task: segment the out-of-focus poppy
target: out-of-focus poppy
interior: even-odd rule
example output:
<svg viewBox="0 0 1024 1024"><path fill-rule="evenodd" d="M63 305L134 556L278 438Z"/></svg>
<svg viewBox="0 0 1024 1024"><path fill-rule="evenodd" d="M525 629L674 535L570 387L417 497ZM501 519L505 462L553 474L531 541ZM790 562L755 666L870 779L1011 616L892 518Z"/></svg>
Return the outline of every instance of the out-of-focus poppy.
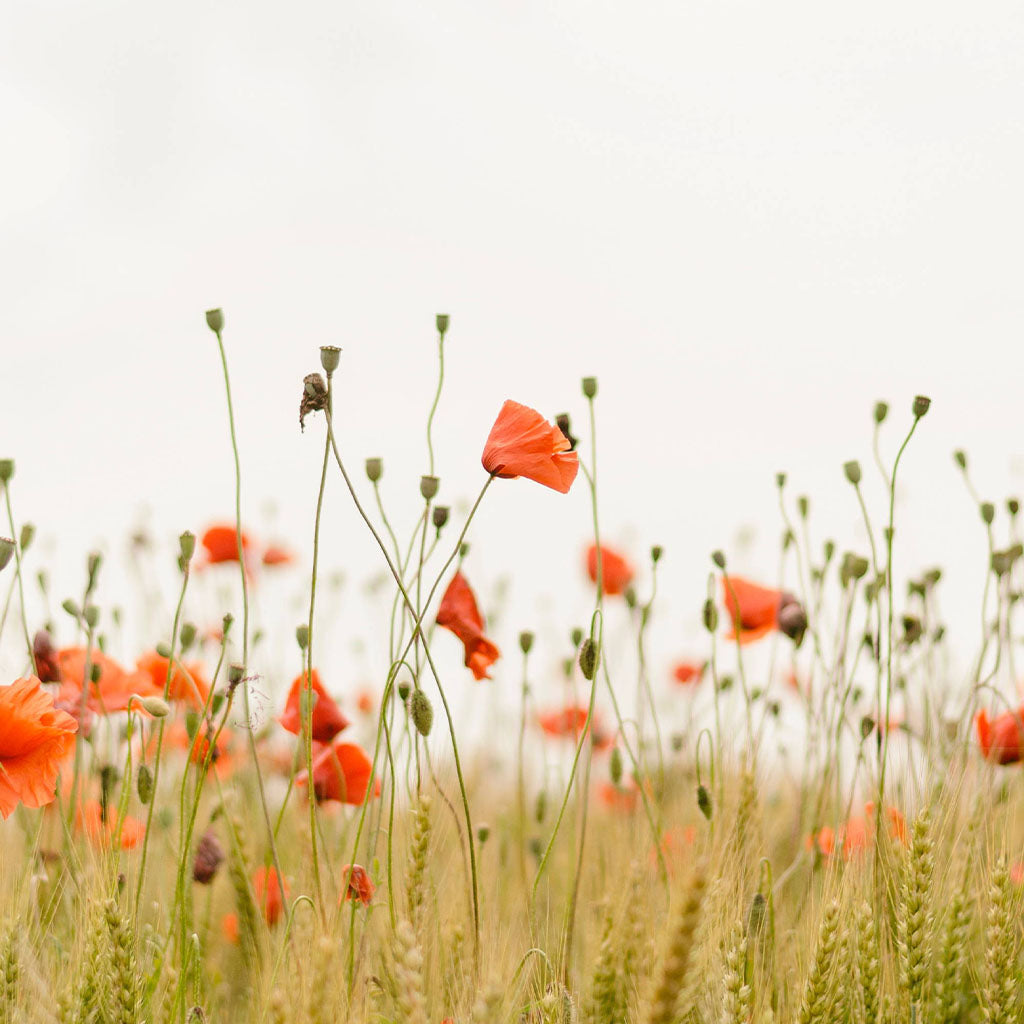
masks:
<svg viewBox="0 0 1024 1024"><path fill-rule="evenodd" d="M76 823L79 829L85 833L93 844L102 848L110 848L116 840L118 811L114 804L107 805L105 817L102 804L97 799L88 799L76 813ZM121 828L119 847L124 850L132 850L142 842L146 830L145 823L127 814Z"/></svg>
<svg viewBox="0 0 1024 1024"><path fill-rule="evenodd" d="M563 493L568 492L578 472L578 455L570 449L570 442L558 427L550 423L536 410L508 399L503 405L486 441L481 462L488 473L501 478L524 477Z"/></svg>
<svg viewBox="0 0 1024 1024"><path fill-rule="evenodd" d="M663 832L659 845L669 873L672 874L674 867L688 850L692 850L697 838L697 830L694 825L688 826L672 826ZM658 852L653 846L649 852L649 861L652 866L657 866L659 861Z"/></svg>
<svg viewBox="0 0 1024 1024"><path fill-rule="evenodd" d="M605 594L611 596L622 594L631 582L634 575L634 567L623 555L603 544L601 548L601 563L602 589ZM590 580L596 584L598 576L598 546L592 543L586 551L586 569Z"/></svg>
<svg viewBox="0 0 1024 1024"><path fill-rule="evenodd" d="M345 887L343 900L357 900L364 905L369 905L374 895L376 888L367 871L359 864L345 866L342 870L342 882Z"/></svg>
<svg viewBox="0 0 1024 1024"><path fill-rule="evenodd" d="M739 577L729 576L722 579L723 600L728 614L731 628L727 635L729 639L738 639L741 644L752 643L777 628L798 643L802 640L807 624L806 616L799 601L790 593L758 585Z"/></svg>
<svg viewBox="0 0 1024 1024"><path fill-rule="evenodd" d="M278 884L277 870L273 867L262 866L253 873L253 887L257 904L262 910L267 923L271 926L277 923L283 909L281 894L282 886L286 899L290 892L290 888L286 879L282 879L282 885Z"/></svg>
<svg viewBox="0 0 1024 1024"><path fill-rule="evenodd" d="M318 801L333 800L348 804L357 805L362 803L366 795L372 773L372 764L363 750L354 744L336 742L326 746L315 755L313 762L314 795ZM308 772L304 770L296 774L296 785L308 785ZM380 794L380 781L375 779L373 796Z"/></svg>
<svg viewBox="0 0 1024 1024"><path fill-rule="evenodd" d="M315 699L312 709L312 738L319 743L328 743L339 733L349 726L350 722L333 699L324 689L317 669L311 669L310 680ZM285 730L295 735L301 735L304 723L301 707L301 696L305 690L306 674L304 673L294 679L289 691L284 710L278 721Z"/></svg>
<svg viewBox="0 0 1024 1024"><path fill-rule="evenodd" d="M296 556L290 549L278 544L271 544L264 551L262 557L262 564L266 566L280 566L292 564L296 561Z"/></svg>
<svg viewBox="0 0 1024 1024"><path fill-rule="evenodd" d="M169 721L165 727L163 743L165 749L175 749L186 752L190 762L200 766L204 764L210 751L211 740L215 733L208 724L200 721L196 729L194 735L190 736L185 722L180 717ZM226 728L217 739L210 761L210 765L218 778L223 779L229 776L234 767L230 754L231 737ZM155 756L157 735L153 734L147 747L149 757Z"/></svg>
<svg viewBox="0 0 1024 1024"><path fill-rule="evenodd" d="M35 663L37 677L42 683L60 682L61 678L60 667L57 655L57 651L48 632L44 629L39 629L33 639L33 655Z"/></svg>
<svg viewBox="0 0 1024 1024"><path fill-rule="evenodd" d="M608 781L603 781L598 784L596 792L600 803L611 810L622 812L631 812L635 810L639 799L639 790L634 783L620 786Z"/></svg>
<svg viewBox="0 0 1024 1024"><path fill-rule="evenodd" d="M479 610L472 590L461 572L456 572L443 595L437 614L437 624L453 632L465 646L465 665L471 669L476 680L491 678L486 671L501 655L496 645L484 635L484 622Z"/></svg>
<svg viewBox="0 0 1024 1024"><path fill-rule="evenodd" d="M672 671L672 676L675 681L683 685L695 684L701 680L706 669L706 662L680 661L675 664Z"/></svg>
<svg viewBox="0 0 1024 1024"><path fill-rule="evenodd" d="M204 532L201 539L201 543L206 553L206 564L214 564L238 561L238 535L235 524L219 524L208 527ZM247 558L251 547L251 539L244 529L241 533L241 542L243 558Z"/></svg>
<svg viewBox="0 0 1024 1024"><path fill-rule="evenodd" d="M222 934L227 941L233 944L238 945L240 936L238 917L235 912L229 912L224 915L221 920L221 928Z"/></svg>
<svg viewBox="0 0 1024 1024"><path fill-rule="evenodd" d="M1024 862L1016 861L1011 866L1009 870L1010 879L1013 884L1018 887L1024 884Z"/></svg>
<svg viewBox="0 0 1024 1024"><path fill-rule="evenodd" d="M848 860L867 849L874 842L875 832L875 804L869 801L865 806L863 816L852 816L836 831L826 825L807 839L808 848L816 847L824 857L831 857L840 850L844 860ZM905 817L895 807L886 807L889 837L906 846L908 839Z"/></svg>
<svg viewBox="0 0 1024 1024"><path fill-rule="evenodd" d="M357 696L356 703L357 709L364 714L370 714L374 710L375 702L372 693L368 690L364 689L359 692Z"/></svg>
<svg viewBox="0 0 1024 1024"><path fill-rule="evenodd" d="M191 663L187 667L176 660L170 676L168 695L171 700L181 701L196 709L204 707L209 695L209 686L202 667L199 663ZM168 673L170 661L153 650L145 653L136 660L136 669L147 674L154 689L162 696Z"/></svg>
<svg viewBox="0 0 1024 1024"><path fill-rule="evenodd" d="M1024 747L1024 705L1015 712L1005 712L991 719L985 710L979 711L975 721L979 745L984 757L1002 765L1015 763L1021 760Z"/></svg>
<svg viewBox="0 0 1024 1024"><path fill-rule="evenodd" d="M586 727L588 715L588 707L580 705L568 705L563 708L549 711L538 714L538 723L546 734L553 737L568 737L577 742ZM590 736L596 750L604 750L612 745L615 737L604 728L595 710Z"/></svg>
<svg viewBox="0 0 1024 1024"><path fill-rule="evenodd" d="M99 671L99 679L95 681L90 680L87 690L87 706L90 711L99 714L117 713L127 709L133 696L162 696L162 686L157 689L148 673L140 671L126 672L116 661L97 649L92 649L90 661L91 667L90 676ZM85 669L86 651L82 646L58 650L57 657L61 672L62 684L57 697L58 702L73 703L81 697Z"/></svg>
<svg viewBox="0 0 1024 1024"><path fill-rule="evenodd" d="M55 708L53 696L43 689L37 677L18 678L9 686L0 686L0 814L6 820L20 802L31 809L51 803L55 796L56 783L61 763L73 748L78 724L71 716Z"/></svg>

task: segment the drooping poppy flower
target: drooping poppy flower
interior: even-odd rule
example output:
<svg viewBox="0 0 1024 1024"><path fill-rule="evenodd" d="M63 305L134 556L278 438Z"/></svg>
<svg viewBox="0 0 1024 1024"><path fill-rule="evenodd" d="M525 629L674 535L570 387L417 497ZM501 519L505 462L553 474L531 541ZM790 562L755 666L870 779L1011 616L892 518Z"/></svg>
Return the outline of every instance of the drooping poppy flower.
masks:
<svg viewBox="0 0 1024 1024"><path fill-rule="evenodd" d="M114 804L109 804L104 815L104 808L99 800L89 798L76 813L76 825L90 840L97 847L109 849L116 841L118 812ZM144 822L127 814L122 824L119 843L121 850L134 850L142 841L145 835L146 827Z"/></svg>
<svg viewBox="0 0 1024 1024"><path fill-rule="evenodd" d="M181 701L196 709L204 707L209 695L209 686L202 667L198 662L185 666L176 660L171 674L168 695L171 700ZM168 674L169 660L153 650L145 653L136 660L136 669L148 675L154 688L162 695Z"/></svg>
<svg viewBox="0 0 1024 1024"><path fill-rule="evenodd" d="M273 926L279 920L283 907L281 892L282 886L286 899L290 893L290 888L286 879L282 879L282 885L278 884L277 870L273 867L260 866L253 874L253 887L257 904L262 910L268 925Z"/></svg>
<svg viewBox="0 0 1024 1024"><path fill-rule="evenodd" d="M344 866L342 870L342 881L345 888L343 899L347 901L352 900L358 900L365 906L370 903L374 895L376 888L367 871L358 864Z"/></svg>
<svg viewBox="0 0 1024 1024"><path fill-rule="evenodd" d="M201 543L206 553L206 564L214 564L238 561L238 535L235 524L218 524L205 529L201 539ZM251 546L251 539L244 529L241 533L241 542L243 557L247 559Z"/></svg>
<svg viewBox="0 0 1024 1024"><path fill-rule="evenodd" d="M280 566L292 564L297 560L294 552L282 545L275 544L271 544L264 550L261 561L264 566Z"/></svg>
<svg viewBox="0 0 1024 1024"><path fill-rule="evenodd" d="M706 669L706 663L702 662L686 661L680 661L675 664L672 671L673 680L683 685L695 684L701 680Z"/></svg>
<svg viewBox="0 0 1024 1024"><path fill-rule="evenodd" d="M588 715L588 707L580 705L567 705L563 708L538 714L538 723L546 734L553 737L567 737L577 741L586 727ZM599 751L607 749L614 741L614 736L605 729L595 710L590 736L595 749Z"/></svg>
<svg viewBox="0 0 1024 1024"><path fill-rule="evenodd" d="M319 743L328 743L339 733L349 726L350 722L324 688L317 669L313 669L310 675L310 680L315 699L312 710L312 738ZM301 735L304 723L301 707L301 696L305 689L306 674L304 673L294 679L289 691L284 710L278 721L285 730L295 735Z"/></svg>
<svg viewBox="0 0 1024 1024"><path fill-rule="evenodd" d="M457 572L449 584L441 601L436 620L437 624L451 631L462 641L465 651L465 665L470 668L476 680L491 678L486 671L500 656L500 652L496 645L484 635L484 623L471 588L461 572Z"/></svg>
<svg viewBox="0 0 1024 1024"><path fill-rule="evenodd" d="M1020 762L1024 746L1024 705L1015 712L1005 712L991 719L985 710L979 711L975 720L979 746L984 757L1001 765Z"/></svg>
<svg viewBox="0 0 1024 1024"><path fill-rule="evenodd" d="M366 796L372 772L372 764L363 750L354 744L336 742L332 745L327 745L314 756L313 765L314 795L318 801L333 800L352 805L360 805ZM308 772L304 770L296 774L296 785L308 785ZM380 781L375 779L373 796L380 794Z"/></svg>
<svg viewBox="0 0 1024 1024"><path fill-rule="evenodd" d="M602 588L605 594L611 596L622 594L633 579L634 567L624 556L605 545L601 545L601 562ZM592 543L586 551L586 568L590 580L596 584L598 571L598 546Z"/></svg>
<svg viewBox="0 0 1024 1024"><path fill-rule="evenodd" d="M129 673L114 660L97 649L92 649L90 660L90 677L97 671L100 677L95 682L91 678L87 690L87 708L97 714L111 714L126 710L131 702L132 697L162 696L163 688L155 686L149 673L137 670ZM58 702L76 703L81 697L85 669L86 651L83 646L58 650L57 657L62 679L62 684L57 697Z"/></svg>
<svg viewBox="0 0 1024 1024"><path fill-rule="evenodd" d="M71 716L55 708L53 697L43 689L38 677L19 678L9 686L0 686L0 814L6 820L20 802L30 808L38 808L51 802L55 796L57 778L61 763L72 750L78 725Z"/></svg>
<svg viewBox="0 0 1024 1024"><path fill-rule="evenodd" d="M806 615L798 600L791 593L761 586L738 577L730 576L722 580L723 599L729 618L731 629L727 635L729 639L735 639L738 630L740 644L754 642L777 628L799 644L807 627Z"/></svg>
<svg viewBox="0 0 1024 1024"><path fill-rule="evenodd" d="M536 410L508 399L503 405L486 441L481 462L486 471L494 476L505 478L524 477L563 493L568 492L578 472L578 456L571 448L570 442L558 427L550 423Z"/></svg>

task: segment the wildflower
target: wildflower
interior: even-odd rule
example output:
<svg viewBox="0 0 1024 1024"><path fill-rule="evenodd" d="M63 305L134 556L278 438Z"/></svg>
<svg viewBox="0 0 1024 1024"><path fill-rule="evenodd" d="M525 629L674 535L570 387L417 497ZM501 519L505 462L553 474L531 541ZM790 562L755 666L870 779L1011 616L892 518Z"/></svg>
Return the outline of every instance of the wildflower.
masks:
<svg viewBox="0 0 1024 1024"><path fill-rule="evenodd" d="M326 746L315 756L312 766L315 798L319 801L332 800L353 805L360 805L366 796L372 773L372 765L364 751L356 745L345 743L336 743ZM308 772L304 770L296 775L296 785L308 785ZM375 779L373 796L380 794L380 781Z"/></svg>
<svg viewBox="0 0 1024 1024"><path fill-rule="evenodd" d="M562 493L568 493L578 471L578 456L572 451L570 442L558 427L548 423L538 411L508 399L503 405L486 441L482 457L482 465L489 474L503 478L525 477Z"/></svg>
<svg viewBox="0 0 1024 1024"><path fill-rule="evenodd" d="M1024 744L1024 705L1015 712L1004 712L991 720L985 710L979 711L975 719L979 745L984 757L1002 765L1021 761Z"/></svg>
<svg viewBox="0 0 1024 1024"><path fill-rule="evenodd" d="M461 572L457 572L449 584L441 601L436 619L437 624L453 632L463 644L465 649L465 665L470 668L476 680L491 678L486 671L500 656L500 652L494 643L484 636L484 623L471 588Z"/></svg>
<svg viewBox="0 0 1024 1024"><path fill-rule="evenodd" d="M221 930L225 939L232 944L238 945L240 936L238 916L233 912L229 912L224 915L221 920Z"/></svg>
<svg viewBox="0 0 1024 1024"><path fill-rule="evenodd" d="M168 687L168 697L172 700L181 701L198 710L205 706L209 695L209 685L205 678L202 666L195 662L186 667L175 660ZM136 661L136 669L146 674L155 690L162 695L168 676L169 660L154 650L143 654Z"/></svg>
<svg viewBox="0 0 1024 1024"><path fill-rule="evenodd" d="M224 780L231 772L233 766L229 751L230 739L225 731L218 737L211 753L211 743L215 734L208 723L201 723L191 736L185 722L179 718L172 721L165 727L163 743L166 748L180 750L187 753L190 762L200 766L205 764L208 757L217 777ZM155 756L156 746L155 735L148 745L148 756Z"/></svg>
<svg viewBox="0 0 1024 1024"><path fill-rule="evenodd" d="M264 566L277 566L293 564L296 560L294 552L282 545L271 544L264 550L261 561Z"/></svg>
<svg viewBox="0 0 1024 1024"><path fill-rule="evenodd" d="M34 677L16 679L11 685L0 687L0 814L6 820L20 802L29 808L37 808L50 803L54 798L60 764L72 749L78 725L71 716L55 708L53 697L43 689L39 679Z"/></svg>
<svg viewBox="0 0 1024 1024"><path fill-rule="evenodd" d="M672 670L672 676L675 681L683 685L700 682L706 669L706 662L681 661L676 663Z"/></svg>
<svg viewBox="0 0 1024 1024"><path fill-rule="evenodd" d="M1013 884L1018 887L1024 884L1024 862L1016 861L1011 866L1009 870L1010 879Z"/></svg>
<svg viewBox="0 0 1024 1024"><path fill-rule="evenodd" d="M90 657L90 679L87 689L87 708L94 713L106 715L127 710L134 696L162 696L163 687L154 685L150 674L142 671L127 672L114 660L97 649L92 649ZM86 651L83 647L59 649L57 656L62 682L57 698L58 703L66 702L71 705L80 703L84 679Z"/></svg>
<svg viewBox="0 0 1024 1024"><path fill-rule="evenodd" d="M633 579L634 569L632 565L624 556L605 545L601 545L601 562L602 588L605 594L612 596L622 594ZM586 557L587 572L592 582L597 583L597 574L598 550L597 545L591 544L587 550Z"/></svg>
<svg viewBox="0 0 1024 1024"><path fill-rule="evenodd" d="M104 807L98 799L88 799L76 813L76 824L79 830L85 833L95 846L110 849L117 838L118 826L116 807L110 806ZM133 850L142 842L145 835L146 827L143 821L127 815L121 825L119 845L122 850Z"/></svg>
<svg viewBox="0 0 1024 1024"><path fill-rule="evenodd" d="M318 671L312 668L310 679L315 700L312 709L312 738L319 743L329 743L334 737L348 726L350 722L339 707L322 686ZM301 702L302 694L306 692L306 674L304 673L294 680L290 689L283 712L278 721L285 730L296 735L301 735L304 721Z"/></svg>
<svg viewBox="0 0 1024 1024"><path fill-rule="evenodd" d="M680 861L687 850L692 850L696 842L697 836L697 830L695 826L691 825L686 827L672 826L663 832L659 845L661 853L664 858L670 875L673 874L673 868ZM652 867L657 867L659 859L658 849L652 846L649 852L649 861Z"/></svg>
<svg viewBox="0 0 1024 1024"><path fill-rule="evenodd" d="M278 920L283 909L281 891L282 887L286 898L289 894L290 888L286 880L282 879L279 886L276 868L262 866L253 873L253 886L257 904L261 907L268 925L273 926Z"/></svg>
<svg viewBox="0 0 1024 1024"><path fill-rule="evenodd" d="M218 524L210 527L202 534L201 542L207 554L206 564L213 564L238 561L238 533L235 525ZM251 542L248 534L243 530L241 534L241 543L243 558L248 556Z"/></svg>
<svg viewBox="0 0 1024 1024"><path fill-rule="evenodd" d="M757 585L739 577L723 577L722 584L724 602L733 628L728 635L728 639L736 639L737 629L741 645L753 642L778 628L797 643L801 640L807 624L806 616L798 600L790 593Z"/></svg>
<svg viewBox="0 0 1024 1024"><path fill-rule="evenodd" d="M553 737L571 737L576 741L586 728L588 716L588 707L580 705L567 705L563 708L538 714L538 723L546 734ZM591 738L596 750L608 749L614 741L613 734L607 733L595 714L591 734Z"/></svg>
<svg viewBox="0 0 1024 1024"><path fill-rule="evenodd" d="M816 846L823 856L831 857L840 849L844 860L850 860L853 856L865 851L874 840L875 834L875 804L869 801L865 806L863 816L852 816L841 826L837 832L827 825L806 839L808 848ZM907 828L905 818L896 808L886 807L886 814L890 838L907 846Z"/></svg>
<svg viewBox="0 0 1024 1024"><path fill-rule="evenodd" d="M356 700L356 706L359 711L364 714L370 714L374 709L375 703L372 693L367 689L363 689L358 694Z"/></svg>
<svg viewBox="0 0 1024 1024"><path fill-rule="evenodd" d="M367 871L358 864L344 866L342 870L342 879L346 886L344 900L358 900L365 906L370 903L374 895L376 888Z"/></svg>

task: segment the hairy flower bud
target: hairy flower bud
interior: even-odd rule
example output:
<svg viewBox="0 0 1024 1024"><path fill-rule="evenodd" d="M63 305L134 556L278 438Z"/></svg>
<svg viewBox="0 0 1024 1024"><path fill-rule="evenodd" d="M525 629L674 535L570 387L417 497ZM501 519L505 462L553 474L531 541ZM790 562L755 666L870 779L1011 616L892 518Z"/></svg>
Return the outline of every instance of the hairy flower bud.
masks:
<svg viewBox="0 0 1024 1024"><path fill-rule="evenodd" d="M696 792L698 808L706 819L710 821L712 817L713 812L711 795L706 787L702 784L699 784Z"/></svg>
<svg viewBox="0 0 1024 1024"><path fill-rule="evenodd" d="M154 784L152 772L147 765L143 764L138 767L136 786L139 798L144 805L148 805L152 797Z"/></svg>
<svg viewBox="0 0 1024 1024"><path fill-rule="evenodd" d="M580 647L579 656L579 663L581 671L585 679L592 681L595 676L599 659L599 649L597 643L587 636Z"/></svg>
<svg viewBox="0 0 1024 1024"><path fill-rule="evenodd" d="M424 737L428 736L431 730L433 722L433 709L431 703L422 689L417 688L412 693L410 701L410 714L417 730Z"/></svg>

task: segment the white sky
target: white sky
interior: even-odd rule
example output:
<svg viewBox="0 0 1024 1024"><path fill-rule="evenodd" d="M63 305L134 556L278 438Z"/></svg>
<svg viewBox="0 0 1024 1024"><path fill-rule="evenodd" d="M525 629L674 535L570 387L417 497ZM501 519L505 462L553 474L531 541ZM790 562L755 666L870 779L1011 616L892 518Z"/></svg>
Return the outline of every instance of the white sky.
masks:
<svg viewBox="0 0 1024 1024"><path fill-rule="evenodd" d="M745 523L756 527L755 544L732 564L772 581L779 531L773 475L788 469L791 495L811 494L814 538L867 550L841 463L860 457L878 510L883 496L869 464L871 407L881 397L894 405L885 440L891 454L917 391L935 401L904 463L899 568L946 565L943 605L961 644L975 644L985 538L949 454L966 447L984 497L1024 491L1021 415L1024 203L1024 9L1018 3L572 2L176 3L7 2L0 17L0 130L7 146L3 168L0 449L16 457L15 510L53 541L57 598L79 588L85 550L119 543L147 504L162 538L232 513L232 480L220 369L203 310L223 305L244 463L246 517L258 525L267 498L278 505L277 532L308 554L323 425L297 431L299 389L325 342L343 346L336 419L353 470L370 454L385 457L385 495L400 522L409 523L425 463L422 427L434 383L433 314L449 311L448 384L436 430L443 499L470 499L483 479L478 454L505 397L584 422L579 377L598 376L603 534L641 560L650 542L666 546L656 675L674 654L701 650L696 622L712 548L732 549ZM551 638L547 657L587 609L577 562L589 528L584 487L564 497L522 481L494 486L473 536L472 582L485 594L510 573L514 611L496 639L511 653L520 627L532 625ZM378 563L334 479L328 496L327 561L360 578ZM363 622L354 596L345 625Z"/></svg>

